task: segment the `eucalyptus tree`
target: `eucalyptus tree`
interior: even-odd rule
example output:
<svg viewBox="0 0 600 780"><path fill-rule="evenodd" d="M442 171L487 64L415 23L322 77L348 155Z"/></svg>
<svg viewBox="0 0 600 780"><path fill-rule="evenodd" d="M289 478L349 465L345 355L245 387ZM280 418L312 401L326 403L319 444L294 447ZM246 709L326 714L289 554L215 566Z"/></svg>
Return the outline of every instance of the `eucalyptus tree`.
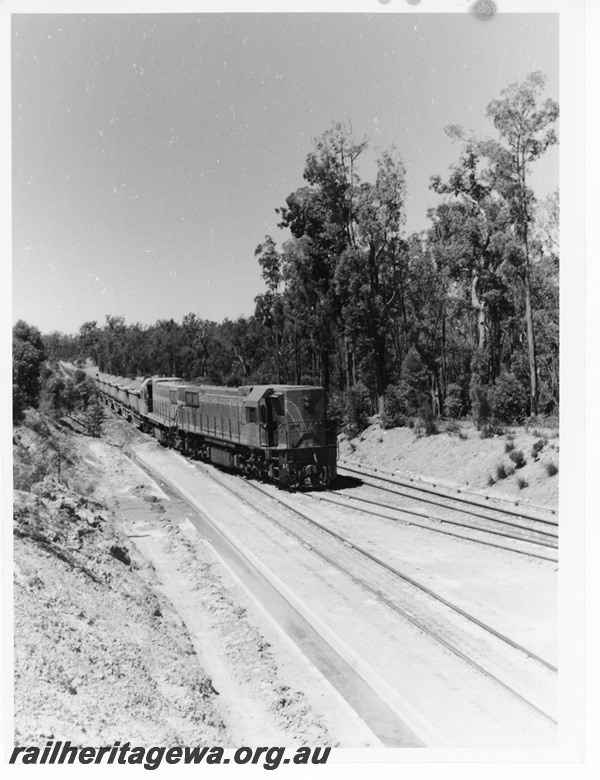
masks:
<svg viewBox="0 0 600 780"><path fill-rule="evenodd" d="M512 310L507 288L507 279L518 259L518 247L513 239L509 209L490 184L486 162L478 142L471 138L465 138L459 128L451 127L446 130L450 135L463 141L464 145L457 162L452 166L448 180L444 183L440 176L432 177L431 187L445 199L428 213L433 224L428 235L430 248L438 264L448 269L449 281L457 283L465 299L469 301L475 320L475 340L473 354L473 370L478 374L477 381L485 385L493 381L500 371L503 323Z"/></svg>
<svg viewBox="0 0 600 780"><path fill-rule="evenodd" d="M341 256L354 242L355 218L359 180L356 170L357 160L368 144L365 138L357 142L350 129L340 123L335 123L314 142L314 148L307 156L303 174L307 184L289 195L285 206L278 210L282 217L280 227L289 228L293 239L284 246L282 265L290 308L294 309L296 321L309 331L313 355L318 358L314 368L318 371L320 383L328 390L331 378L331 359L336 347L336 330L341 326L341 310L334 283L335 271Z"/></svg>
<svg viewBox="0 0 600 780"><path fill-rule="evenodd" d="M405 169L396 149L383 152L377 163L377 175L374 183L362 182L358 174L358 160L367 147L367 139L355 139L350 128L337 122L314 142L314 149L307 156L303 178L309 183L287 197L280 226L289 228L293 238L284 244L281 259L282 276L285 282L285 310L292 319L292 334L308 334L311 350L318 357L316 368L321 383L328 388L331 378L332 356L339 355L339 382L351 387L358 374L368 381L382 409L387 377L388 343L392 329L392 320L399 302L397 281L406 255L401 233L404 221Z"/></svg>
<svg viewBox="0 0 600 780"><path fill-rule="evenodd" d="M518 270L524 291L530 378L530 401L532 414L536 414L538 405L538 378L533 307L532 302L532 277L533 247L531 226L534 218L535 196L530 185L531 167L557 140L554 126L559 114L559 104L550 98L542 99L547 80L541 72L537 71L527 76L523 83L514 83L502 91L500 98L491 102L487 108L487 115L492 121L500 136L499 140L490 140L481 145L489 161L493 183L509 205L515 236L520 244L522 259Z"/></svg>
<svg viewBox="0 0 600 780"><path fill-rule="evenodd" d="M255 315L270 332L273 344L273 353L276 379L278 383L282 383L281 344L283 339L284 321L282 295L278 290L282 281L281 256L272 237L267 235L264 242L256 247L255 254L261 267L261 274L267 286L267 292L259 295L255 298Z"/></svg>
<svg viewBox="0 0 600 780"><path fill-rule="evenodd" d="M382 413L388 377L387 364L387 345L392 329L392 322L399 309L400 278L406 261L406 245L402 238L406 190L404 165L396 150L392 149L383 153L377 162L377 176L374 184L361 183L357 190L353 227L350 245L342 254L335 272L336 290L342 305L342 317L346 334L359 353L370 363L378 402L378 410Z"/></svg>

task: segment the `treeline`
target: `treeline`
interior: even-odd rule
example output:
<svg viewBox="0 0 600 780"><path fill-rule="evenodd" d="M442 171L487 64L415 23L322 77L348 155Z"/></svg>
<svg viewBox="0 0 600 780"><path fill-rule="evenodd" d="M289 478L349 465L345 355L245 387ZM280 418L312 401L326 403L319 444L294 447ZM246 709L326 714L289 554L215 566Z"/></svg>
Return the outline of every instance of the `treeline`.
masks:
<svg viewBox="0 0 600 780"><path fill-rule="evenodd" d="M217 324L188 313L180 323L166 319L151 326L127 325L122 317L109 316L104 323L86 322L74 338L55 333L43 338L46 351L56 357L90 359L104 372L126 376L160 374L225 385L271 382L320 384L329 390L340 417L363 419L368 413L379 412L385 425L403 424L409 418L461 417L470 414L480 426L495 420L515 422L529 415L558 413L559 390L558 379L558 192L538 202L530 185L531 167L557 139L554 130L559 108L552 99L544 99L545 77L537 72L504 90L486 109L497 138L478 140L455 126L446 129L457 145L457 157L447 176L432 176L431 187L439 196L439 204L428 212L430 228L407 237L404 230L407 195L404 163L395 147L380 153L374 182L363 181L358 173L362 155L368 147L367 139L355 139L350 128L337 122L315 141L303 169L304 185L293 191L276 211L292 237L279 249L270 235L255 250L266 285L252 316Z"/></svg>
<svg viewBox="0 0 600 780"><path fill-rule="evenodd" d="M68 355L53 354L53 348L47 349L46 343L54 344L55 349L60 341L65 352L76 348L76 340L70 337L51 338L43 337L38 329L19 319L13 328L12 350L13 354L13 421L18 424L24 421L30 427L48 438L50 433L47 423L34 415L27 418L27 410L39 410L42 416L54 421L67 418L76 423L78 430L97 437L101 434L104 415L97 387L82 370L75 370L72 376L65 375L59 368L57 361Z"/></svg>

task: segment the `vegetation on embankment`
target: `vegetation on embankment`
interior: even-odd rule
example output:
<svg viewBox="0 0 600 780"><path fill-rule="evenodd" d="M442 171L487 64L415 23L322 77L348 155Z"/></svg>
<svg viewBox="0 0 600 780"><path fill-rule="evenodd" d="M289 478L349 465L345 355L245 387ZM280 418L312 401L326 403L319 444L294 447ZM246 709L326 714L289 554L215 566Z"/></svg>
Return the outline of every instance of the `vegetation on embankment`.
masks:
<svg viewBox="0 0 600 780"><path fill-rule="evenodd" d="M70 740L75 744L108 744L125 736L141 745L225 744L227 739L210 680L199 664L187 632L171 604L153 586L151 573L131 542L115 527L114 517L103 502L94 497L99 475L91 466L87 443L101 432L103 413L94 387L82 372L76 372L72 380L47 366L37 330L19 322L15 355L15 423L13 434L14 513L14 603L15 743L39 745L49 738Z"/></svg>
<svg viewBox="0 0 600 780"><path fill-rule="evenodd" d="M22 423L14 429L14 548L15 740L17 744L41 744L46 738L67 739L79 744L107 744L124 737L142 744L222 744L226 737L210 680L199 664L187 632L171 604L152 585L152 574L132 543L116 529L112 513L94 497L97 480L86 445L88 438L65 428L35 410L28 410Z"/></svg>
<svg viewBox="0 0 600 780"><path fill-rule="evenodd" d="M435 434L427 435L423 427L402 427L383 431L378 423L371 424L355 438L341 437L339 450L340 458L348 459L366 467L373 466L384 471L397 472L398 476L431 481L494 496L557 509L559 490L559 435L557 425L507 426L498 432L483 436L471 422L446 424L438 423Z"/></svg>

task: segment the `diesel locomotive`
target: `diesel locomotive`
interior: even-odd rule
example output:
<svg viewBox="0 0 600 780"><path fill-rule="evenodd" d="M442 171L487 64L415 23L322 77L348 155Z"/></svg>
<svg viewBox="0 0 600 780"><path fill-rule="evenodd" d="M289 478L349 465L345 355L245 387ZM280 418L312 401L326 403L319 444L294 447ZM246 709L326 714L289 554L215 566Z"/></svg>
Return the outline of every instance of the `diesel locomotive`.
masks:
<svg viewBox="0 0 600 780"><path fill-rule="evenodd" d="M153 435L162 445L175 448L186 455L250 475L266 478L289 488L302 488L329 484L336 478L337 440L335 428L328 422L326 412L327 397L323 388L311 386L257 385L234 388L195 384L176 377L153 377L135 380L98 373L91 373L103 398L111 408L144 431Z"/></svg>

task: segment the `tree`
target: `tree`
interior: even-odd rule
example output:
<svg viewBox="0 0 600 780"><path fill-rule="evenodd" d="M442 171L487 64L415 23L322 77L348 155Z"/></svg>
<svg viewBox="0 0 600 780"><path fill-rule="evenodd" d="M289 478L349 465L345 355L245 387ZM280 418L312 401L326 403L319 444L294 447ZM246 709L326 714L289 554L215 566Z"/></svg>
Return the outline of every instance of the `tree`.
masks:
<svg viewBox="0 0 600 780"><path fill-rule="evenodd" d="M347 339L359 353L363 353L372 370L379 413L383 413L385 392L387 385L387 341L398 300L398 277L402 275L401 267L405 259L405 244L400 237L404 221L405 171L401 158L394 148L384 152L377 162L378 171L375 184L362 183L357 191L351 244L341 257L335 274L336 290L342 305L342 318Z"/></svg>
<svg viewBox="0 0 600 780"><path fill-rule="evenodd" d="M292 234L292 242L286 242L282 258L283 273L286 283L288 301L294 310L294 318L301 329L308 331L312 354L316 359L312 374L318 372L321 384L328 390L331 378L331 361L336 348L336 327L340 326L341 312L334 285L335 271L342 253L353 245L354 237L357 189L359 181L356 171L356 161L367 145L366 140L356 141L350 128L335 122L330 129L314 142L314 150L308 154L303 175L309 186L299 188L286 199L286 206L278 210L283 217L279 227L288 227Z"/></svg>
<svg viewBox="0 0 600 780"><path fill-rule="evenodd" d="M522 251L521 278L524 287L530 378L530 395L531 413L538 414L538 378L532 297L531 265L532 261L532 243L531 228L535 198L529 184L532 163L539 159L550 146L557 143L557 137L553 126L559 115L558 103L548 98L542 102L542 96L546 83L546 77L538 71L529 75L522 84L514 83L502 91L500 99L492 101L487 108L487 114L500 134L500 141L489 141L484 144L484 150L490 161L494 184L509 204L516 237L520 243Z"/></svg>
<svg viewBox="0 0 600 780"><path fill-rule="evenodd" d="M89 358L95 365L104 370L106 369L102 364L103 352L101 344L102 338L102 333L97 325L97 321L89 321L82 324L78 332L80 354L85 358Z"/></svg>
<svg viewBox="0 0 600 780"><path fill-rule="evenodd" d="M259 244L255 250L255 254L261 267L261 274L267 285L267 293L260 295L255 298L256 309L255 314L264 325L272 334L275 371L278 383L282 383L282 371L280 354L284 323L282 298L278 291L282 279L281 264L281 255L277 252L275 243L271 237L267 235L263 244Z"/></svg>
<svg viewBox="0 0 600 780"><path fill-rule="evenodd" d="M24 320L19 320L13 328L13 340L12 344L13 358L13 413L15 420L19 420L25 408L29 406L35 407L38 405L41 386L41 378L40 373L42 365L46 357L41 332L34 326L30 326Z"/></svg>
<svg viewBox="0 0 600 780"><path fill-rule="evenodd" d="M401 232L404 220L405 168L396 149L383 152L377 163L376 183L360 182L356 163L367 146L367 140L353 138L351 127L335 123L314 144L313 150L307 157L303 175L309 186L299 188L287 198L285 207L279 210L283 217L280 227L289 227L293 238L284 244L280 261L285 285L284 312L291 320L292 350L296 366L301 352L296 339L308 342L312 362L307 371L328 389L336 369L338 382L349 388L360 378L369 386L382 412L387 381L388 344L399 299L398 282L405 255ZM260 256L264 276L268 283L270 269L276 268L271 246L262 244Z"/></svg>
<svg viewBox="0 0 600 780"><path fill-rule="evenodd" d="M448 265L452 278L462 281L476 317L478 364L485 373L480 379L485 383L492 381L499 372L500 352L500 336L498 324L506 314L505 307L507 303L505 276L508 264L515 263L517 248L512 238L510 213L503 200L494 192L490 183L480 143L471 138L466 139L459 128L448 127L446 133L465 142L464 148L446 183L438 176L432 178L432 188L439 194L447 196L446 200L430 213L433 225L430 235L431 244L441 262Z"/></svg>

